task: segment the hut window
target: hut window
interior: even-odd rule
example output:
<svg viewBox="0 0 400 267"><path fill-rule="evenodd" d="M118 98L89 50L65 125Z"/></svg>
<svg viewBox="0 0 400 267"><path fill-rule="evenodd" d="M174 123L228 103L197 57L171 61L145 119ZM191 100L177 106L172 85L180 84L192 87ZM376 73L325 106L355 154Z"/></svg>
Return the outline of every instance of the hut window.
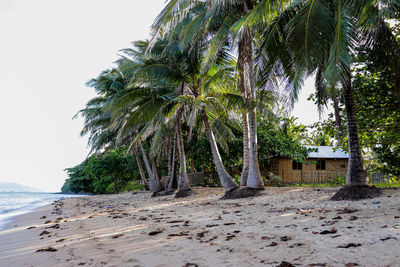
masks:
<svg viewBox="0 0 400 267"><path fill-rule="evenodd" d="M302 163L297 162L293 161L292 162L292 169L295 170L302 170Z"/></svg>
<svg viewBox="0 0 400 267"><path fill-rule="evenodd" d="M342 163L341 168L345 168L345 164L343 164Z"/></svg>
<svg viewBox="0 0 400 267"><path fill-rule="evenodd" d="M326 164L325 160L317 160L317 162L316 169L319 170L326 170Z"/></svg>

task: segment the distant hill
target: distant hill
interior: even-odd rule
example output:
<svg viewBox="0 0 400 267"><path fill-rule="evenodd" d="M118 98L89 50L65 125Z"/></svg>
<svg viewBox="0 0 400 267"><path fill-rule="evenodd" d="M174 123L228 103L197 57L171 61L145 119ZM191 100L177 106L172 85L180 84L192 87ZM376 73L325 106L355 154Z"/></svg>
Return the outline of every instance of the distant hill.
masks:
<svg viewBox="0 0 400 267"><path fill-rule="evenodd" d="M0 192L41 192L41 190L36 189L25 186L17 183L3 182L0 181Z"/></svg>

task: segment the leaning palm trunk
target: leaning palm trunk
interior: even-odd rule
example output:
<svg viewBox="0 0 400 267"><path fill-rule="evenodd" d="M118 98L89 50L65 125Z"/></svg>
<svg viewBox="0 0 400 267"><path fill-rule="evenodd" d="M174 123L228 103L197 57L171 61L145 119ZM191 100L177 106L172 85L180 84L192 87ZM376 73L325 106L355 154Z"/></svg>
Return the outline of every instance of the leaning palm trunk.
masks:
<svg viewBox="0 0 400 267"><path fill-rule="evenodd" d="M155 162L155 158L153 156L152 159L152 166L153 176L157 187L157 191L161 191L163 188L163 186L161 182L160 177L158 173L157 167Z"/></svg>
<svg viewBox="0 0 400 267"><path fill-rule="evenodd" d="M366 175L364 170L360 144L356 122L356 114L352 92L351 79L349 80L343 89L344 91L344 97L345 107L347 119L348 137L349 153L349 163L346 180L346 186L353 186L366 185L368 184Z"/></svg>
<svg viewBox="0 0 400 267"><path fill-rule="evenodd" d="M137 163L137 165L139 169L142 181L142 183L144 186L146 190L150 188L149 187L148 183L146 179L145 173L141 162L140 159L137 147L135 144L134 149L135 155Z"/></svg>
<svg viewBox="0 0 400 267"><path fill-rule="evenodd" d="M201 113L205 126L209 141L213 158L221 183L226 190L229 191L238 187L238 185L233 178L229 175L224 166L220 155L219 152L216 141L209 122L208 117L204 108L201 111Z"/></svg>
<svg viewBox="0 0 400 267"><path fill-rule="evenodd" d="M153 173L147 158L145 151L141 142L139 142L139 148L142 154L142 156L147 172L149 176L150 184L150 189L152 192L156 192L159 191L158 185L157 184L154 178Z"/></svg>
<svg viewBox="0 0 400 267"><path fill-rule="evenodd" d="M186 163L182 133L181 125L180 121L180 117L181 115L179 111L177 121L177 135L178 149L180 160L180 172L178 180L178 191L182 191L189 190L190 188L187 172Z"/></svg>
<svg viewBox="0 0 400 267"><path fill-rule="evenodd" d="M254 104L256 100L256 96L253 70L254 72L253 46L252 41L252 35L248 32L240 39L239 48L239 58L240 62L238 65L241 78L246 94L249 100ZM257 136L257 129L256 106L249 111L249 122L248 120L249 128L249 172L247 180L247 187L253 188L260 189L264 188L263 180L260 172L258 159Z"/></svg>

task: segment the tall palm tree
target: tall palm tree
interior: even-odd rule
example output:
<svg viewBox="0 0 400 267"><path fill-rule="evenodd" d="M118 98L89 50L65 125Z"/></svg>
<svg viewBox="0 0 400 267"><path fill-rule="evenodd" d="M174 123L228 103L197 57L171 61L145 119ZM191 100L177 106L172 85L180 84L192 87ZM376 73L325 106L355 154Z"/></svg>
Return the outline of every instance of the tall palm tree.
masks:
<svg viewBox="0 0 400 267"><path fill-rule="evenodd" d="M155 64L155 67L159 70L160 66L164 66L166 72L172 75L172 77L181 83L183 88L183 100L190 98L193 100L199 96L200 91L204 89L205 86L209 86L211 82L221 75L220 74L224 71L216 72L201 72L201 57L205 50L204 43L200 41L194 44L189 49L180 49L176 38L181 34L180 26L185 25L186 20L184 23L178 24L173 31L165 39L169 38L169 42L165 43L166 47L163 52L163 56L160 61ZM206 120L207 114L204 107L200 108L199 104L192 107L192 114L199 114L197 113L202 110L202 117L206 125L207 135L208 136L213 157L221 183L227 191L231 190L238 187L237 183L234 180L227 172L222 161L211 125L208 119ZM200 100L202 101L193 101L190 103L204 103L205 99ZM219 55L228 56L227 52ZM219 60L224 60L220 56ZM153 54L154 47L151 51ZM190 117L195 117L194 115Z"/></svg>
<svg viewBox="0 0 400 267"><path fill-rule="evenodd" d="M135 146L134 149L135 156L138 168L139 168L140 176L141 174L142 183L144 186L144 187L146 190L150 188L148 183L146 177L142 164L140 160L139 152L138 151L137 146Z"/></svg>
<svg viewBox="0 0 400 267"><path fill-rule="evenodd" d="M87 86L92 87L95 89L98 96L90 100L84 109L80 110L74 117L75 118L80 115L84 117L85 119L84 127L81 132L81 136L89 135L88 144L91 148L89 154L96 153L100 153L114 148L118 146L117 138L118 132L116 127L111 127L115 122L113 121L112 114L108 107L121 92L125 89L127 82L127 78L123 72L118 67L113 69L103 71L98 77L87 82ZM135 147L135 155L140 172L142 181L146 189L148 187L146 179L137 149Z"/></svg>
<svg viewBox="0 0 400 267"><path fill-rule="evenodd" d="M186 159L181 128L182 112L182 108L177 100L178 95L172 94L170 90L165 91L161 90L157 90L157 92L146 92L144 89L141 97L137 96L135 97L138 99L142 98L142 100L147 99L141 104L136 103L135 111L130 114L126 119L128 125L140 118L141 114L146 113L147 118L153 111L153 114L132 143L133 146L137 141L141 145L141 139L146 139L147 136L152 135L151 147L160 149L162 147L160 142L165 138L171 138L166 133L166 127L173 125L176 125L176 132L180 166L180 173L178 179L178 190L177 197L186 196L190 187L186 167ZM159 181L153 173L153 179L157 184L153 185L159 189ZM154 102L150 105L147 105L149 101ZM171 169L170 175L172 175L172 171ZM154 160L152 160L153 164L154 166ZM153 192L157 192L154 189Z"/></svg>
<svg viewBox="0 0 400 267"><path fill-rule="evenodd" d="M235 40L232 44L239 47L238 52L238 69L241 79L240 81L242 96L251 102L255 102L256 98L256 91L254 73L254 51L253 47L254 37L259 28L269 23L289 1L246 0L232 1L218 1L212 0L202 1L174 0L169 2L157 18L154 24L154 34L153 41L157 38L162 29L170 30L179 22L189 17L191 23L188 23L182 38L182 44L191 45L194 40L210 40L210 45L203 64L203 72L216 58L221 48L234 37L236 36ZM246 184L248 187L262 189L263 183L259 168L257 146L257 138L256 109L254 105L249 107L247 116L246 112L242 114L244 139L243 173L241 181L242 185ZM248 165L248 176L247 173L247 163Z"/></svg>
<svg viewBox="0 0 400 267"><path fill-rule="evenodd" d="M124 127L120 129L121 133L128 131L132 127L140 123L145 124L133 142L135 143L153 134L151 149L152 154L156 150L160 151L161 143L165 140L169 141L172 136L176 135L180 162L180 173L178 179L178 192L176 196L179 197L188 195L190 189L186 167L186 163L181 126L184 111L184 107L179 99L185 89L184 83L181 83L177 77L175 68L179 68L179 64L173 62L176 58L163 55L163 50L159 49L165 47L165 42L160 41L157 45L156 49L149 54L145 54L143 50L143 42L138 42L134 43L135 49L125 49L123 53L127 56L123 59L131 63L126 67L131 70L134 74L130 84L131 89L114 103L114 109L115 113L122 112L127 109L130 110L125 117L125 123ZM176 133L170 130L176 126ZM168 174L173 175L172 167Z"/></svg>
<svg viewBox="0 0 400 267"><path fill-rule="evenodd" d="M109 128L112 122L112 115L110 111L106 109L107 105L113 100L124 87L124 82L120 72L116 69L104 70L98 77L87 82L86 85L95 89L95 91L99 95L88 101L85 108L81 110L72 118L76 119L80 114L85 120L83 129L81 131L81 136L89 135L88 144L91 148L91 149L89 154L115 148L116 144L115 140L116 132Z"/></svg>
<svg viewBox="0 0 400 267"><path fill-rule="evenodd" d="M332 1L316 0L309 0L305 1L295 1L278 19L276 25L285 27L286 33L275 31L274 39L274 29L268 28L266 37L273 39L273 41L265 40L264 52L268 53L271 47L279 45L289 50L292 55L293 63L292 68L295 74L291 78L296 84L298 89L303 78L315 72L320 75L319 80L331 88L341 87L344 99L349 140L349 165L346 180L346 187L340 190L332 199L355 199L372 197L376 195L376 190L370 187L364 168L361 149L355 117L355 111L352 92L352 75L351 70L356 48L364 44L372 44L375 50L383 56L387 57L386 51L399 46L385 21L387 14L394 14L392 9L399 10L399 4L395 1L372 1L336 0ZM283 42L276 38L279 35L285 37Z"/></svg>
<svg viewBox="0 0 400 267"><path fill-rule="evenodd" d="M239 95L236 94L235 85L236 80L233 74L235 69L230 68L229 63L225 62L227 65L223 65L221 61L220 64L212 66L207 73L201 74L200 69L194 70L196 74L194 79L188 78L188 84L190 92L186 96L187 103L190 104L191 114L189 120L193 122L196 115L202 120L202 124L204 124L206 133L209 141L212 155L221 183L228 192L238 187L238 185L226 170L219 152L217 144L217 139L215 133L219 136L218 140L222 147L227 147L224 139L233 138L233 134L224 122L224 119L228 119L229 113L227 98L232 100L230 104L237 103Z"/></svg>

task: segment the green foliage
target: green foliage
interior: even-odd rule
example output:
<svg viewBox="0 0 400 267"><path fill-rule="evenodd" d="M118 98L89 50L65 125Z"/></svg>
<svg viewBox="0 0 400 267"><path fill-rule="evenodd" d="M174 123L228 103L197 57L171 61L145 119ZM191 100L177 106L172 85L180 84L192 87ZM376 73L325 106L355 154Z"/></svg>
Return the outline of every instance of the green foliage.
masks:
<svg viewBox="0 0 400 267"><path fill-rule="evenodd" d="M400 93L396 89L389 73L378 66L378 67L371 63L365 64L366 59L365 56L360 56L358 66L354 69L353 92L353 98L357 112L356 116L361 146L363 147L367 161L369 171L376 172L381 172L396 176L400 176ZM320 138L311 138L315 140L331 140L337 137L337 130L333 113L329 115L328 119L313 126ZM337 145L348 152L348 140L346 126L346 117L343 109L341 109L340 115L343 121L343 137L337 141ZM343 99L341 99L341 105L343 106Z"/></svg>
<svg viewBox="0 0 400 267"><path fill-rule="evenodd" d="M337 129L336 128L333 120L329 120L321 122L317 122L313 124L309 127L309 131L310 131L309 135L307 138L307 144L309 145L320 146L333 146L334 144L334 139L337 133ZM333 114L330 114L330 118L333 118Z"/></svg>
<svg viewBox="0 0 400 267"><path fill-rule="evenodd" d="M104 193L108 194L115 193L115 184L116 183L113 182L109 183L106 187L104 191L99 191L95 193ZM105 185L107 184L102 184Z"/></svg>
<svg viewBox="0 0 400 267"><path fill-rule="evenodd" d="M294 118L289 118L279 117L268 120L258 117L258 147L260 162L262 166L268 165L270 157L283 157L292 159L301 162L307 158L309 151L301 145L300 141L307 130L305 126L296 123ZM184 144L187 152L188 159L194 161L196 171L215 172L215 167L212 161L212 157L209 142L206 136L195 134L190 142ZM226 169L230 173L236 178L240 180L240 175L242 162L243 144L241 129L236 129L232 128L233 134L237 137L232 140L227 140L228 152L220 149L220 153Z"/></svg>
<svg viewBox="0 0 400 267"><path fill-rule="evenodd" d="M346 182L346 176L344 176L340 174L339 174L336 176L328 178L328 184L332 186L344 186Z"/></svg>
<svg viewBox="0 0 400 267"><path fill-rule="evenodd" d="M88 177L87 176L85 172L85 167L88 163L88 161L86 160L80 164L76 166L71 168L67 168L66 171L69 177L66 181L62 188L62 192L84 193L93 193L93 187L92 180Z"/></svg>
<svg viewBox="0 0 400 267"><path fill-rule="evenodd" d="M398 180L397 182L383 183L374 183L373 185L377 187L400 187L400 183Z"/></svg>
<svg viewBox="0 0 400 267"><path fill-rule="evenodd" d="M272 186L283 186L284 184L284 183L281 177L270 172L269 175L269 184Z"/></svg>
<svg viewBox="0 0 400 267"><path fill-rule="evenodd" d="M208 171L214 170L214 164L213 166L211 151L209 141L205 135L202 136L196 135L192 137L191 141L185 144L186 154L188 158L191 162L193 159L194 166L197 171L203 170Z"/></svg>
<svg viewBox="0 0 400 267"><path fill-rule="evenodd" d="M358 70L353 83L355 104L358 111L357 118L357 122L359 126L361 142L364 147L370 148L373 153L373 160L369 168L394 175L400 176L400 98L388 73L384 71L379 71L371 72L369 66Z"/></svg>
<svg viewBox="0 0 400 267"><path fill-rule="evenodd" d="M304 184L301 183L297 184L286 184L283 186L288 187L305 187L305 188L309 187L313 188L326 187L332 187L332 185L328 183L320 183Z"/></svg>
<svg viewBox="0 0 400 267"><path fill-rule="evenodd" d="M237 174L236 173L233 177L236 183L239 184L240 184L241 176L242 175Z"/></svg>
<svg viewBox="0 0 400 267"><path fill-rule="evenodd" d="M291 118L284 118L278 117L273 120L267 120L263 118L259 118L258 130L259 154L260 160L268 161L269 158L274 157L279 157L288 158L302 163L308 156L308 150L302 146L300 142L306 130L306 127L295 123L295 119Z"/></svg>
<svg viewBox="0 0 400 267"><path fill-rule="evenodd" d="M70 189L70 179L66 179L61 189L61 192L67 194L72 193L72 191Z"/></svg>
<svg viewBox="0 0 400 267"><path fill-rule="evenodd" d="M145 189L145 186L137 181L131 181L126 184L126 185L122 187L120 191L123 192L137 191L141 191Z"/></svg>
<svg viewBox="0 0 400 267"><path fill-rule="evenodd" d="M334 187L343 186L341 185L334 185L330 183L318 183L316 184L284 184L285 187L317 187L315 188L322 187ZM381 183L373 183L374 186L379 187L400 187L400 183L398 180L397 182Z"/></svg>
<svg viewBox="0 0 400 267"><path fill-rule="evenodd" d="M140 174L137 167L135 158L130 155L126 155L126 148L118 148L103 154L92 155L80 164L74 167L66 169L69 177L63 186L62 192L85 193L106 194L126 191L136 187L131 182L140 180Z"/></svg>

